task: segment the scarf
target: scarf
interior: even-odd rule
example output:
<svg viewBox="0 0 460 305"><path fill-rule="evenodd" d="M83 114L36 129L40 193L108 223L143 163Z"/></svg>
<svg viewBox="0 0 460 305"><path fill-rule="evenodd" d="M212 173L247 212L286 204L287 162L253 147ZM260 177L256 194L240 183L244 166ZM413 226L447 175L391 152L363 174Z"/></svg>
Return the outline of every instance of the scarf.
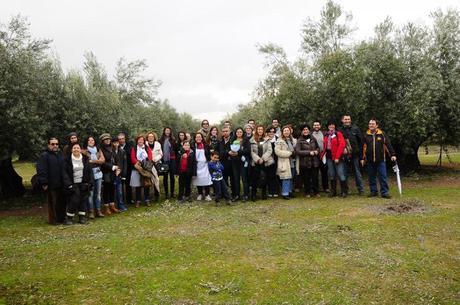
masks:
<svg viewBox="0 0 460 305"><path fill-rule="evenodd" d="M327 149L330 150L331 150L332 146L332 137L335 133L335 131L328 131L328 138Z"/></svg>
<svg viewBox="0 0 460 305"><path fill-rule="evenodd" d="M145 147L144 145L140 147L138 145L137 147L136 158L138 161L142 161L148 158L148 155L145 149Z"/></svg>
<svg viewBox="0 0 460 305"><path fill-rule="evenodd" d="M88 146L87 149L90 153L90 156L91 160L97 160L97 147L95 146L92 147Z"/></svg>
<svg viewBox="0 0 460 305"><path fill-rule="evenodd" d="M171 147L170 141L168 136L164 139L163 150L163 160L166 161L170 161Z"/></svg>
<svg viewBox="0 0 460 305"><path fill-rule="evenodd" d="M197 143L196 146L197 149L204 149L204 145L201 141L201 143Z"/></svg>

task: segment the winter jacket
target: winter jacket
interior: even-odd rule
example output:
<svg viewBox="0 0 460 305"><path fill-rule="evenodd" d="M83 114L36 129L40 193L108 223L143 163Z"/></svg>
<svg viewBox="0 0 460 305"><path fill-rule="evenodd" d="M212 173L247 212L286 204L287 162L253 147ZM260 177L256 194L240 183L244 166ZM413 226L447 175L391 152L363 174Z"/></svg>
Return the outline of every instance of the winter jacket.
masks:
<svg viewBox="0 0 460 305"><path fill-rule="evenodd" d="M345 140L342 133L339 131L335 131L333 135L332 136L330 153L331 151L331 159L334 160L340 160L344 151L344 149L346 146ZM321 159L323 158L324 154L326 154L328 150L327 148L328 146L328 133L325 133L324 140L324 150L321 155Z"/></svg>
<svg viewBox="0 0 460 305"><path fill-rule="evenodd" d="M196 176L197 174L197 163L195 155L195 151L191 150L190 149L187 159L187 170L185 173L189 176ZM186 152L182 150L183 151L180 151L177 159L179 160L178 162L177 171L180 175L180 164L182 163L183 155Z"/></svg>
<svg viewBox="0 0 460 305"><path fill-rule="evenodd" d="M64 190L69 190L74 185L72 156L70 155L64 159L62 169L62 174ZM83 174L82 183L85 187L81 189L84 193L88 193L91 189L94 181L93 178L91 166L88 157L83 155L82 157L84 169L83 170Z"/></svg>
<svg viewBox="0 0 460 305"><path fill-rule="evenodd" d="M153 147L148 143L146 143L146 146L149 146L150 150L151 148L152 158L154 158L150 160L152 160L156 163L163 159L163 155L162 148L161 144L157 141L155 141L153 145Z"/></svg>
<svg viewBox="0 0 460 305"><path fill-rule="evenodd" d="M219 142L218 150L219 152L219 158L221 162L224 166L224 168L231 168L231 157L229 154L230 150L231 152L230 146L232 142L232 138L230 137L226 143L224 138L222 138Z"/></svg>
<svg viewBox="0 0 460 305"><path fill-rule="evenodd" d="M345 139L348 139L352 149L352 151L346 153L350 154L355 157L358 157L362 155L362 148L364 140L363 137L361 130L356 126L352 125L347 127L343 126L340 130L342 133Z"/></svg>
<svg viewBox="0 0 460 305"><path fill-rule="evenodd" d="M117 164L115 159L116 157L110 145L108 146L102 145L101 147L101 151L104 156L105 161L101 166L101 170L103 174L102 182L108 183L113 182L115 177L115 172L113 171L113 167Z"/></svg>
<svg viewBox="0 0 460 305"><path fill-rule="evenodd" d="M263 148L262 155L260 158L259 153L259 144L255 140L253 136L250 140L251 150L251 166L256 166L258 160L260 159L264 160L263 165L268 166L274 164L272 145L269 139L267 138L263 140Z"/></svg>
<svg viewBox="0 0 460 305"><path fill-rule="evenodd" d="M280 137L276 142L275 145L275 152L278 157L277 170L277 174L280 178L281 179L291 179L292 177L291 166L291 160L290 160L293 154L293 152L289 150L289 149L288 145L284 139Z"/></svg>
<svg viewBox="0 0 460 305"><path fill-rule="evenodd" d="M313 136L306 137L302 136L298 138L295 149L297 155L299 159L299 168L306 168L319 167L320 163L319 154L319 146L316 140ZM313 156L310 154L312 151L317 153Z"/></svg>
<svg viewBox="0 0 460 305"><path fill-rule="evenodd" d="M114 152L115 158L115 163L120 169L121 170L120 175L121 178L126 178L127 174L127 166L128 162L126 154L124 150L120 148L119 148L117 152Z"/></svg>
<svg viewBox="0 0 460 305"><path fill-rule="evenodd" d="M42 186L48 186L49 189L52 190L58 189L63 187L62 177L62 173L63 159L61 153L58 152L56 153L49 150L45 150L40 157L36 165L36 169L37 173L38 181Z"/></svg>
<svg viewBox="0 0 460 305"><path fill-rule="evenodd" d="M135 145L132 149L131 147L130 158L132 166L133 166L139 161L137 158L137 145ZM148 158L146 159L151 160L152 160L152 151L148 145L145 145L146 150Z"/></svg>
<svg viewBox="0 0 460 305"><path fill-rule="evenodd" d="M212 181L218 181L223 179L223 175L224 167L220 162L221 161L214 162L212 161L208 163L208 167L211 177Z"/></svg>
<svg viewBox="0 0 460 305"><path fill-rule="evenodd" d="M395 156L396 155L388 137L384 134L382 130L378 129L373 134L369 129L366 133L364 140L362 159L367 162L371 162L378 163L386 160L386 152L391 156Z"/></svg>
<svg viewBox="0 0 460 305"><path fill-rule="evenodd" d="M242 143L240 143L240 148L237 153L239 154L236 156L231 156L231 160L234 161L242 161L242 157L246 157L245 158L248 163L250 161L251 151L251 146L248 138L243 137ZM236 138L230 141L232 144L236 139Z"/></svg>

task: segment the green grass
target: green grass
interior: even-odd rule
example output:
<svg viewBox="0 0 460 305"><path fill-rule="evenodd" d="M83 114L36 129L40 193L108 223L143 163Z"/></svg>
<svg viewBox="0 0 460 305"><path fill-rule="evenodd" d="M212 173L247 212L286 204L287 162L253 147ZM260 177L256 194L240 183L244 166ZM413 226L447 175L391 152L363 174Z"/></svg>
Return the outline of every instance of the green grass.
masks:
<svg viewBox="0 0 460 305"><path fill-rule="evenodd" d="M435 176L413 176L403 180L405 187L404 197L390 201L352 196L344 200L333 198L258 201L254 203L216 207L211 204L195 204L182 206L169 202L149 208L131 209L125 213L70 227L46 225L44 216L14 217L0 217L0 303L13 304L460 304L460 177L455 169ZM389 203L402 203L413 199L427 208L425 212L401 214L381 213ZM392 180L391 187L394 194L396 189ZM25 163L22 168L29 171Z"/></svg>

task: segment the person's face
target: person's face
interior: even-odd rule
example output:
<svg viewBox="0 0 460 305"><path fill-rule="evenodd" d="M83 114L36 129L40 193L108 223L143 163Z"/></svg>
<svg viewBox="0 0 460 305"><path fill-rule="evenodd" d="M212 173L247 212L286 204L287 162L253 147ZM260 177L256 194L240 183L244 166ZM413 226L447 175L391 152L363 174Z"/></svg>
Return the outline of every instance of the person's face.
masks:
<svg viewBox="0 0 460 305"><path fill-rule="evenodd" d="M57 152L59 147L58 146L59 143L58 140L54 139L52 140L48 143L48 148L50 151Z"/></svg>
<svg viewBox="0 0 460 305"><path fill-rule="evenodd" d="M209 122L207 121L203 121L202 126L203 128L207 129L209 126Z"/></svg>
<svg viewBox="0 0 460 305"><path fill-rule="evenodd" d="M81 151L81 149L79 145L74 145L72 148L72 153L73 155L78 157L80 155Z"/></svg>
<svg viewBox="0 0 460 305"><path fill-rule="evenodd" d="M155 138L153 134L149 134L147 138L147 140L149 143L153 143L155 140Z"/></svg>
<svg viewBox="0 0 460 305"><path fill-rule="evenodd" d="M245 130L246 134L249 134L247 135L252 134L252 129L249 127L248 126Z"/></svg>
<svg viewBox="0 0 460 305"><path fill-rule="evenodd" d="M257 129L257 133L259 137L262 137L264 134L264 128L260 127L258 128Z"/></svg>
<svg viewBox="0 0 460 305"><path fill-rule="evenodd" d="M102 142L106 145L110 145L111 141L111 139L106 139Z"/></svg>
<svg viewBox="0 0 460 305"><path fill-rule="evenodd" d="M179 135L179 139L180 141L184 141L185 139L185 134L181 133Z"/></svg>
<svg viewBox="0 0 460 305"><path fill-rule="evenodd" d="M304 129L303 127L302 134L304 136L308 136L310 132L308 128L306 126Z"/></svg>
<svg viewBox="0 0 460 305"><path fill-rule="evenodd" d="M230 134L230 132L229 128L223 128L222 130L222 134L224 138L228 138Z"/></svg>
<svg viewBox="0 0 460 305"><path fill-rule="evenodd" d="M329 124L328 126L328 130L331 131L335 131L335 124Z"/></svg>
<svg viewBox="0 0 460 305"><path fill-rule="evenodd" d="M164 132L165 134L165 136L169 137L171 133L171 130L168 128L166 128Z"/></svg>
<svg viewBox="0 0 460 305"><path fill-rule="evenodd" d="M218 161L219 161L219 156L217 155L212 155L211 158L211 160L215 162Z"/></svg>
<svg viewBox="0 0 460 305"><path fill-rule="evenodd" d="M185 151L189 151L190 149L190 143L186 142L188 143L184 143L183 146L183 147Z"/></svg>
<svg viewBox="0 0 460 305"><path fill-rule="evenodd" d="M137 145L140 146L144 145L144 141L145 142L143 137L140 137L137 141Z"/></svg>
<svg viewBox="0 0 460 305"><path fill-rule="evenodd" d="M376 130L378 126L376 122L377 121L371 120L370 119L368 126L370 131L374 131Z"/></svg>
<svg viewBox="0 0 460 305"><path fill-rule="evenodd" d="M195 138L195 141L196 143L200 143L204 140L203 139L200 133L199 132Z"/></svg>
<svg viewBox="0 0 460 305"><path fill-rule="evenodd" d="M116 142L112 142L112 146L116 149L118 149L119 145L120 145L118 141L114 141Z"/></svg>
<svg viewBox="0 0 460 305"><path fill-rule="evenodd" d="M314 131L319 131L321 128L321 124L319 122L315 122L314 124L313 122L313 127Z"/></svg>
<svg viewBox="0 0 460 305"><path fill-rule="evenodd" d="M215 127L211 132L211 136L217 136L218 131L217 130Z"/></svg>
<svg viewBox="0 0 460 305"><path fill-rule="evenodd" d="M229 128L230 130L231 124L227 122L225 124L224 122L224 127Z"/></svg>
<svg viewBox="0 0 460 305"><path fill-rule="evenodd" d="M88 140L88 146L93 147L95 146L95 142L94 138L90 137Z"/></svg>
<svg viewBox="0 0 460 305"><path fill-rule="evenodd" d="M239 138L243 137L243 131L240 129L239 128L236 132L236 136Z"/></svg>
<svg viewBox="0 0 460 305"><path fill-rule="evenodd" d="M70 137L70 143L76 143L78 140L77 136L73 135Z"/></svg>
<svg viewBox="0 0 460 305"><path fill-rule="evenodd" d="M343 126L350 126L351 124L351 117L349 116L345 116L342 118L342 122Z"/></svg>
<svg viewBox="0 0 460 305"><path fill-rule="evenodd" d="M247 123L254 127L255 125L255 121L251 120Z"/></svg>
<svg viewBox="0 0 460 305"><path fill-rule="evenodd" d="M279 126L279 124L278 120L274 120L273 119L272 124L275 128Z"/></svg>
<svg viewBox="0 0 460 305"><path fill-rule="evenodd" d="M268 133L269 138L272 139L274 138L275 134L275 129L270 129Z"/></svg>
<svg viewBox="0 0 460 305"><path fill-rule="evenodd" d="M120 135L119 134L118 139L120 145L124 145L126 142L125 136L124 135Z"/></svg>
<svg viewBox="0 0 460 305"><path fill-rule="evenodd" d="M283 132L283 136L286 137L290 137L291 133L291 129L289 128L284 128L282 132Z"/></svg>

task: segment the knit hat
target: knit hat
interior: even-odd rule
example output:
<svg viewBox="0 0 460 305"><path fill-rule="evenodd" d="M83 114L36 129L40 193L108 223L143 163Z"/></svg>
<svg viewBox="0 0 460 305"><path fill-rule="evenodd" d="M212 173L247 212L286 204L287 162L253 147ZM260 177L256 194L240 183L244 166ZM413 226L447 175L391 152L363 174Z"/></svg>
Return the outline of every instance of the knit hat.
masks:
<svg viewBox="0 0 460 305"><path fill-rule="evenodd" d="M106 133L105 133L101 135L99 139L100 139L101 142L107 139L111 139L111 138L110 134Z"/></svg>
<svg viewBox="0 0 460 305"><path fill-rule="evenodd" d="M245 131L248 127L252 129L250 130L253 130L253 128L251 124L246 124L244 125L244 129Z"/></svg>

